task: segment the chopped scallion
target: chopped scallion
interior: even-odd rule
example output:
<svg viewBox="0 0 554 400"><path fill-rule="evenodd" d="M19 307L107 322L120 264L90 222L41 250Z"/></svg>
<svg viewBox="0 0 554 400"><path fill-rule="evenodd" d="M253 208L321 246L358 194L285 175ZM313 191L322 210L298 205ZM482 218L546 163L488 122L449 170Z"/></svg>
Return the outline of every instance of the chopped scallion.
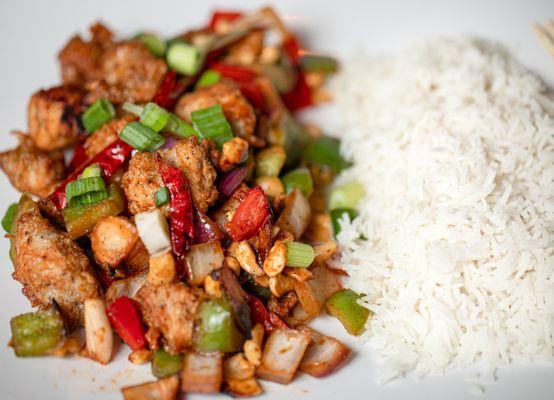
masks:
<svg viewBox="0 0 554 400"><path fill-rule="evenodd" d="M151 152L157 150L165 144L165 138L148 127L144 126L135 120L124 127L119 134L119 137L125 142L137 149L143 151L147 151Z"/></svg>
<svg viewBox="0 0 554 400"><path fill-rule="evenodd" d="M191 76L197 73L203 61L203 57L199 49L192 45L181 41L178 41L171 44L166 55L166 59L169 67L182 74Z"/></svg>
<svg viewBox="0 0 554 400"><path fill-rule="evenodd" d="M363 187L358 181L353 181L333 188L330 194L328 204L328 208L331 210L342 208L349 208L356 209L358 203L365 196L365 191Z"/></svg>
<svg viewBox="0 0 554 400"><path fill-rule="evenodd" d="M8 208L1 222L1 224L3 228L7 233L11 233L13 223L16 213L17 215L18 207L19 207L17 203L12 203Z"/></svg>
<svg viewBox="0 0 554 400"><path fill-rule="evenodd" d="M115 115L115 110L111 102L105 98L101 98L88 107L83 114L81 118L83 125L88 132L91 133L95 132L98 129L104 124L112 119Z"/></svg>
<svg viewBox="0 0 554 400"><path fill-rule="evenodd" d="M162 57L165 53L167 45L166 42L156 35L152 34L139 34L138 38L148 49L151 53L157 57Z"/></svg>
<svg viewBox="0 0 554 400"><path fill-rule="evenodd" d="M93 164L84 169L81 176L82 178L99 177L101 176L101 169L98 164Z"/></svg>
<svg viewBox="0 0 554 400"><path fill-rule="evenodd" d="M211 107L192 112L191 117L194 128L202 139L210 139L214 141L220 149L224 143L233 138L233 134L230 126L224 114L220 105L216 105Z"/></svg>
<svg viewBox="0 0 554 400"><path fill-rule="evenodd" d="M287 250L287 256L286 265L290 267L306 268L311 265L315 257L315 253L313 247L307 244L296 242L289 241L285 243Z"/></svg>
<svg viewBox="0 0 554 400"><path fill-rule="evenodd" d="M139 116L142 114L143 110L144 107L132 103L126 102L123 105L123 110L124 110L135 115Z"/></svg>
<svg viewBox="0 0 554 400"><path fill-rule="evenodd" d="M76 205L92 204L91 202L95 200L98 201L108 196L104 180L100 177L96 176L95 177L81 178L68 183L65 190L67 201L71 206ZM71 200L78 198L78 204L76 204ZM93 195L88 193L96 193L99 192L100 194Z"/></svg>
<svg viewBox="0 0 554 400"><path fill-rule="evenodd" d="M160 206L169 202L170 198L170 193L167 187L164 186L155 192L155 204L156 206Z"/></svg>
<svg viewBox="0 0 554 400"><path fill-rule="evenodd" d="M100 191L89 192L73 198L70 204L71 207L89 206L90 205L96 204L108 197L108 193L107 190L98 190Z"/></svg>
<svg viewBox="0 0 554 400"><path fill-rule="evenodd" d="M142 111L140 118L140 123L156 132L161 131L166 125L170 117L170 113L168 111L154 103L151 102L146 104Z"/></svg>
<svg viewBox="0 0 554 400"><path fill-rule="evenodd" d="M197 135L197 133L191 125L185 121L173 114L171 114L165 129L166 130L178 136L185 138Z"/></svg>
<svg viewBox="0 0 554 400"><path fill-rule="evenodd" d="M304 154L304 159L309 162L325 165L335 172L340 172L349 166L349 163L342 158L340 154L340 140L326 136L321 136L309 142Z"/></svg>
<svg viewBox="0 0 554 400"><path fill-rule="evenodd" d="M331 210L330 214L333 228L333 232L335 237L339 234L340 230L341 230L339 221L343 218L344 214L348 215L350 222L358 216L357 211L351 208L339 208Z"/></svg>
<svg viewBox="0 0 554 400"><path fill-rule="evenodd" d="M295 170L291 171L282 177L282 180L285 187L286 192L290 193L293 189L298 188L303 194L308 199L313 192L313 181L309 169L305 167L302 167Z"/></svg>
<svg viewBox="0 0 554 400"><path fill-rule="evenodd" d="M211 86L220 81L221 77L220 73L214 70L208 69L201 75L196 84L196 87L199 88L207 87Z"/></svg>

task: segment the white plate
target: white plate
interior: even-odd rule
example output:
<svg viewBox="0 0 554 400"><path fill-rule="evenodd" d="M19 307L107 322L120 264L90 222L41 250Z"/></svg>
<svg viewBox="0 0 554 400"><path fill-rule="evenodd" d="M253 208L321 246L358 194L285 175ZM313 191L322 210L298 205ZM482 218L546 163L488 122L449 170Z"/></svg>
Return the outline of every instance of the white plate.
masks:
<svg viewBox="0 0 554 400"><path fill-rule="evenodd" d="M428 35L468 33L502 41L523 63L541 74L548 83L554 83L554 59L550 58L531 30L532 21L554 17L554 1L437 1L419 2L343 0L338 1L290 0L274 2L290 23L303 34L311 48L343 55L359 50L374 54L399 48ZM15 142L8 134L9 130L26 127L26 104L31 94L39 88L56 84L59 80L56 52L74 32L83 32L94 20L101 19L122 34L131 34L145 27L169 35L190 27L202 25L217 4L226 4L227 8L254 8L261 5L254 1L230 2L151 1L140 3L136 1L42 1L38 2L2 0L0 11L1 53L0 74L2 81L0 116L1 149L11 147ZM10 337L9 318L30 309L19 284L10 278L12 267L8 257L8 240L0 240L0 305L0 399L118 399L120 386L151 380L149 366L135 367L126 361L128 350L120 347L114 362L105 367L83 359L17 359L6 345ZM320 380L300 375L291 385L283 386L263 383L266 393L262 398L335 399L460 399L467 398L472 383L465 381L463 372L425 378L421 381L398 380L380 388L374 381L376 367L366 346L357 345L334 320L317 321L316 326L350 344L356 353L351 362L336 374ZM495 384L484 384L485 396L492 399L551 399L554 392L554 367L541 365L501 367ZM18 194L9 184L4 175L0 174L1 214L8 204L17 200ZM187 396L194 399L202 396Z"/></svg>

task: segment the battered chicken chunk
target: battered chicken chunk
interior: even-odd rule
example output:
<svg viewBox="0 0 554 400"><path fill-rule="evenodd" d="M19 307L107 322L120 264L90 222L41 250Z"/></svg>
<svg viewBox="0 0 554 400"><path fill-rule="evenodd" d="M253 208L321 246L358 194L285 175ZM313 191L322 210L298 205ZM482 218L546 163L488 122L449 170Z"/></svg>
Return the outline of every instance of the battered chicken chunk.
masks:
<svg viewBox="0 0 554 400"><path fill-rule="evenodd" d="M73 36L61 51L58 56L60 63L62 79L65 84L76 84L81 85L88 81L99 79L102 77L101 60L102 56L107 48L112 44L112 34L109 29L99 23L90 27L91 40L86 42L78 35Z"/></svg>
<svg viewBox="0 0 554 400"><path fill-rule="evenodd" d="M63 153L59 151L45 152L35 147L31 138L25 134L17 133L20 143L16 148L0 153L0 166L14 187L23 192L29 192L41 197L45 197L53 191L64 178L64 160Z"/></svg>
<svg viewBox="0 0 554 400"><path fill-rule="evenodd" d="M197 308L201 300L201 290L187 287L183 282L158 285L145 285L138 292L136 298L140 305L144 319L149 327L159 330L162 334L165 340L165 347L168 352L175 354L184 352L192 343L193 338L194 320Z"/></svg>
<svg viewBox="0 0 554 400"><path fill-rule="evenodd" d="M204 149L200 144L194 135L186 139L178 141L176 145L169 149L163 150L161 153L163 157L172 163L183 171L190 185L192 198L196 208L203 212L207 210L209 206L217 200L218 194L217 190L214 184L217 174Z"/></svg>
<svg viewBox="0 0 554 400"><path fill-rule="evenodd" d="M83 324L83 302L89 298L97 298L99 294L99 286L94 274L91 263L84 253L82 249L73 242L66 233L56 228L40 215L37 205L25 194L20 203L20 209L14 221L13 230L14 269L13 278L23 284L23 292L34 306L45 308L51 306L53 300L58 304L61 312L72 328Z"/></svg>
<svg viewBox="0 0 554 400"><path fill-rule="evenodd" d="M118 133L122 130L124 126L135 119L135 115L127 114L122 117L114 119L105 124L91 135L89 135L84 143L86 155L90 158L96 155L109 145L116 141L118 138Z"/></svg>
<svg viewBox="0 0 554 400"><path fill-rule="evenodd" d="M30 100L28 106L28 123L30 135L38 148L49 151L64 148L72 145L76 143L81 128L79 118L79 114L83 111L82 98L82 92L78 89L68 86L60 86L45 90L41 90L33 95Z"/></svg>
<svg viewBox="0 0 554 400"><path fill-rule="evenodd" d="M235 134L246 139L252 136L256 125L256 116L253 108L233 82L223 81L214 85L183 95L179 100L175 109L175 113L185 120L190 121L190 116L192 112L219 104L221 107Z"/></svg>
<svg viewBox="0 0 554 400"><path fill-rule="evenodd" d="M87 97L87 101L91 102L101 97L106 97L115 103L121 103L126 101L136 103L146 102L152 99L161 83L168 69L164 60L157 58L139 41L129 41L116 44L106 51L101 60L103 81L98 81L87 86L91 92Z"/></svg>
<svg viewBox="0 0 554 400"><path fill-rule="evenodd" d="M149 211L155 208L155 200L154 198L155 192L163 186L163 182L158 170L155 156L153 153L141 152L137 152L130 161L128 170L123 176L121 181L128 203L129 210L133 214Z"/></svg>

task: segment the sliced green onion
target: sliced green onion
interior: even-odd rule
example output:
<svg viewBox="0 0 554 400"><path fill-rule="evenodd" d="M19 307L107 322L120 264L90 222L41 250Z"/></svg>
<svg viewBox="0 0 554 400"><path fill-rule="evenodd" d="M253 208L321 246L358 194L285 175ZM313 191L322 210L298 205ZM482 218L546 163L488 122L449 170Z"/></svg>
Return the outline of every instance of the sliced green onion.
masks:
<svg viewBox="0 0 554 400"><path fill-rule="evenodd" d="M182 74L191 76L197 73L203 61L203 57L199 49L194 46L184 42L180 41L171 44L166 55L166 59L169 67Z"/></svg>
<svg viewBox="0 0 554 400"><path fill-rule="evenodd" d="M282 181L285 187L286 192L290 193L293 189L298 188L303 194L308 199L313 192L313 181L309 169L305 167L301 167L288 173L282 177Z"/></svg>
<svg viewBox="0 0 554 400"><path fill-rule="evenodd" d="M365 191L363 187L359 182L353 181L333 188L329 196L328 207L331 210L342 208L349 208L356 209L358 203L365 196Z"/></svg>
<svg viewBox="0 0 554 400"><path fill-rule="evenodd" d="M169 202L170 197L170 193L167 187L164 186L155 192L155 204L156 206L160 206Z"/></svg>
<svg viewBox="0 0 554 400"><path fill-rule="evenodd" d="M196 84L196 88L202 88L211 86L220 81L221 77L220 73L214 70L208 69L201 75Z"/></svg>
<svg viewBox="0 0 554 400"><path fill-rule="evenodd" d="M100 177L90 177L88 178L83 178L72 181L68 183L65 189L66 194L67 202L71 204L71 200L76 197L81 196L88 193L95 192L106 192L106 186L104 180Z"/></svg>
<svg viewBox="0 0 554 400"><path fill-rule="evenodd" d="M350 222L358 216L358 212L351 208L339 208L337 209L331 210L330 214L335 238L339 233L341 229L340 227L339 220L343 218L344 214L348 214Z"/></svg>
<svg viewBox="0 0 554 400"><path fill-rule="evenodd" d="M326 136L322 136L315 139L310 142L307 147L304 154L304 159L309 162L325 165L331 168L335 172L340 172L349 166L349 163L342 158L340 154L340 140Z"/></svg>
<svg viewBox="0 0 554 400"><path fill-rule="evenodd" d="M177 374L183 367L183 356L179 354L177 355L173 355L169 353L162 349L158 349L154 354L152 361L152 373L156 378L161 378Z"/></svg>
<svg viewBox="0 0 554 400"><path fill-rule="evenodd" d="M2 219L1 224L3 228L7 233L11 233L13 222L17 213L19 206L17 203L12 203L8 208L3 218Z"/></svg>
<svg viewBox="0 0 554 400"><path fill-rule="evenodd" d="M194 128L202 139L210 139L214 141L220 149L223 144L233 138L233 134L230 126L224 114L220 105L216 105L211 107L195 111L191 114L191 118Z"/></svg>
<svg viewBox="0 0 554 400"><path fill-rule="evenodd" d="M94 164L89 166L82 172L81 177L83 178L96 177L100 177L101 175L101 169L99 165L98 164Z"/></svg>
<svg viewBox="0 0 554 400"><path fill-rule="evenodd" d="M322 55L314 55L307 54L300 56L299 60L300 68L305 71L310 72L335 73L338 69L338 64L337 60L331 57Z"/></svg>
<svg viewBox="0 0 554 400"><path fill-rule="evenodd" d="M83 114L81 118L84 128L90 133L94 132L104 124L112 119L115 115L115 110L111 102L105 98L101 98L95 102L90 106L87 109Z"/></svg>
<svg viewBox="0 0 554 400"><path fill-rule="evenodd" d="M165 53L167 45L166 42L156 35L152 34L140 34L137 38L146 46L151 53L157 57L162 57Z"/></svg>
<svg viewBox="0 0 554 400"><path fill-rule="evenodd" d="M71 201L70 206L72 207L87 206L91 205L96 204L108 197L108 193L107 190L101 190L99 191L91 192L83 194L79 196L74 197Z"/></svg>
<svg viewBox="0 0 554 400"><path fill-rule="evenodd" d="M306 268L311 265L315 257L315 253L313 247L307 244L296 242L289 241L285 243L287 250L287 256L286 265L290 267Z"/></svg>
<svg viewBox="0 0 554 400"><path fill-rule="evenodd" d="M286 154L284 149L280 146L271 146L259 152L256 156L256 174L258 177L265 176L278 176L281 170L285 163L286 159Z"/></svg>
<svg viewBox="0 0 554 400"><path fill-rule="evenodd" d="M154 103L150 102L144 107L140 117L140 123L156 132L161 131L166 125L170 117L170 113L168 111Z"/></svg>
<svg viewBox="0 0 554 400"><path fill-rule="evenodd" d="M185 138L192 136L198 135L193 126L188 123L177 116L173 114L171 114L165 129L166 130L178 136Z"/></svg>
<svg viewBox="0 0 554 400"><path fill-rule="evenodd" d="M151 152L157 150L165 144L165 138L148 127L144 126L135 120L124 127L119 134L119 137L125 142L137 149L143 151L147 151Z"/></svg>
<svg viewBox="0 0 554 400"><path fill-rule="evenodd" d="M124 110L135 115L139 116L142 114L144 107L132 103L126 102L123 105L123 110Z"/></svg>

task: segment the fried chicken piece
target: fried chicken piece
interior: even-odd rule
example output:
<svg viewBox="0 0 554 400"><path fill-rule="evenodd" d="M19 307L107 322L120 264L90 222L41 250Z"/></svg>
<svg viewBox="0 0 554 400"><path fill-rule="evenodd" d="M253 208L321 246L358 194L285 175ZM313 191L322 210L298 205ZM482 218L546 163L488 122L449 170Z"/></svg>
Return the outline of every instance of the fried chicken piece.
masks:
<svg viewBox="0 0 554 400"><path fill-rule="evenodd" d="M242 94L235 84L229 81L223 81L209 87L197 90L194 92L183 95L179 100L175 109L175 113L180 117L188 121L192 112L213 106L218 104L221 105L223 112L230 124L234 133L239 136L247 140L253 135L256 123L256 116L254 110L251 105Z"/></svg>
<svg viewBox="0 0 554 400"><path fill-rule="evenodd" d="M29 192L41 197L45 197L51 193L64 178L64 160L63 153L59 151L45 152L35 147L33 141L29 136L22 133L16 133L19 140L19 144L16 148L0 153L0 166L14 187L23 192Z"/></svg>
<svg viewBox="0 0 554 400"><path fill-rule="evenodd" d="M49 151L65 148L76 143L81 127L79 119L79 115L83 110L82 100L83 94L80 90L74 87L66 86L59 86L37 92L31 98L28 105L28 123L30 135L38 148Z"/></svg>
<svg viewBox="0 0 554 400"><path fill-rule="evenodd" d="M89 28L91 35L91 40L87 42L78 35L73 36L61 51L58 56L60 64L62 79L64 84L72 84L81 85L88 81L99 79L102 77L101 60L102 56L107 48L112 44L112 32L100 23L96 23Z"/></svg>
<svg viewBox="0 0 554 400"><path fill-rule="evenodd" d="M130 159L129 167L127 171L123 176L121 183L128 201L128 206L131 213L136 214L152 210L156 207L154 198L155 192L164 186L162 179L158 171L155 155L152 153L142 152L138 152Z"/></svg>
<svg viewBox="0 0 554 400"><path fill-rule="evenodd" d="M182 170L189 183L194 204L198 210L204 212L218 199L218 193L214 184L217 174L204 149L195 136L192 136L186 139L178 141L173 147L162 151L161 155L166 159Z"/></svg>
<svg viewBox="0 0 554 400"><path fill-rule="evenodd" d="M96 279L90 262L81 248L70 239L67 233L55 228L49 221L42 217L37 205L25 194L20 203L20 207L13 226L14 269L13 278L23 285L23 293L30 301L32 306L44 308L51 306L53 301L57 303L62 314L66 319L70 327L80 326L83 322L83 304L86 299L99 297L99 285Z"/></svg>
<svg viewBox="0 0 554 400"><path fill-rule="evenodd" d="M122 130L124 126L133 121L136 117L130 114L127 114L122 117L113 119L101 127L91 135L88 136L84 143L84 146L87 157L91 158L101 152L105 148L114 142L118 139L118 133Z"/></svg>
<svg viewBox="0 0 554 400"><path fill-rule="evenodd" d="M183 282L158 285L146 285L141 288L137 294L137 300L140 304L143 316L145 321L150 328L158 329L162 334L165 340L165 347L168 352L175 354L184 352L192 343L194 326L194 320L197 308L201 301L201 290L187 287Z"/></svg>
<svg viewBox="0 0 554 400"><path fill-rule="evenodd" d="M115 103L129 102L138 103L150 101L158 89L168 69L164 60L156 57L138 40L117 43L106 51L101 60L103 80L94 82L87 86L90 92L86 101L91 102L101 97L106 97Z"/></svg>

